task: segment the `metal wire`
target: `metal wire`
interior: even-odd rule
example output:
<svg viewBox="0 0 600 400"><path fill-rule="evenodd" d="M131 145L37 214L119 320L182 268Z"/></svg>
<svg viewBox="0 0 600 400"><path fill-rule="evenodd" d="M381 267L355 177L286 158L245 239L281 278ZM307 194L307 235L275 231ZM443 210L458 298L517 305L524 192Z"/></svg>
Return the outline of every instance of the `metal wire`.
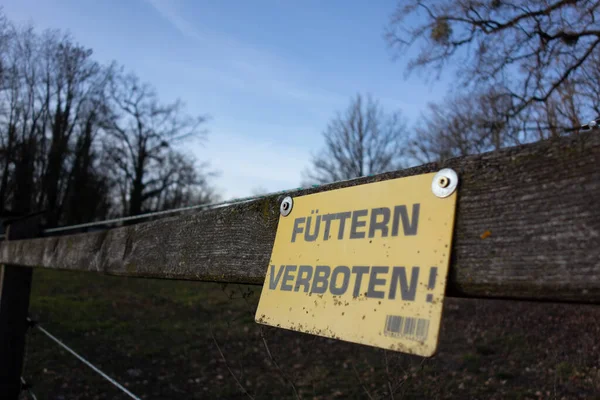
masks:
<svg viewBox="0 0 600 400"><path fill-rule="evenodd" d="M144 219L159 216L194 210L219 208L218 207L242 203L260 199L271 196L279 195L288 193L292 191L307 189L302 187L292 189L284 190L256 196L251 196L213 203L189 206L167 210L147 213L131 216L110 219L60 227L45 229L42 233L52 233L90 227ZM578 127L575 127L563 130L566 132L581 130L586 131L600 128L600 117ZM337 181L322 185L312 185L313 188L341 183L351 181L359 178L352 178L350 179ZM4 235L0 235L0 239L4 237Z"/></svg>
<svg viewBox="0 0 600 400"><path fill-rule="evenodd" d="M133 399L138 400L142 400L113 379L92 364L51 334L46 330L38 324L34 325L38 329L78 359L89 367L126 394Z"/></svg>
<svg viewBox="0 0 600 400"><path fill-rule="evenodd" d="M47 229L42 232L47 233L51 233L89 227L143 219L162 215L166 215L181 212L203 209L213 209L228 205L238 204L261 199L272 196L280 195L295 191L332 185L349 182L357 179L374 176L371 174L366 176L341 180L324 184L314 184L309 187L300 187L273 192L262 195L237 198L225 201L184 207L173 209L142 214L131 216L79 224L61 227Z"/></svg>
<svg viewBox="0 0 600 400"><path fill-rule="evenodd" d="M36 396L30 388L29 388L27 383L23 377L21 377L21 382L24 387L27 387L27 389L26 389L30 396L33 400L37 400L37 398Z"/></svg>
<svg viewBox="0 0 600 400"><path fill-rule="evenodd" d="M203 209L213 209L228 205L239 204L272 196L284 194L294 191L308 189L303 187L296 188L268 193L263 195L243 197L219 202L182 207L174 209L147 213L131 216L110 219L60 227L45 229L42 233L53 233L96 226L114 224L121 222L131 221L188 211ZM358 178L338 181L322 185L310 185L313 188L345 182L353 180ZM6 237L2 233L0 239Z"/></svg>
<svg viewBox="0 0 600 400"><path fill-rule="evenodd" d="M117 223L142 219L182 212L201 209L212 209L227 205L239 204L275 195L287 193L291 191L304 189L302 188L297 188L295 189L285 190L257 196L252 196L213 203L190 206L183 207L175 209L153 212L131 216L111 219L67 226L47 229L42 232L46 233L51 233L83 228Z"/></svg>

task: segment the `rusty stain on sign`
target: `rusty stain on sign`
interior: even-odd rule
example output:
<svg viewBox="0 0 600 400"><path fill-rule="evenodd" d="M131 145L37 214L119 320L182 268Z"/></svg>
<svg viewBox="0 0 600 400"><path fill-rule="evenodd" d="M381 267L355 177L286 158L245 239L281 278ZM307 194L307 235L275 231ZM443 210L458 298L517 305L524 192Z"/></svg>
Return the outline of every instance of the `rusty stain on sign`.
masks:
<svg viewBox="0 0 600 400"><path fill-rule="evenodd" d="M280 218L273 249L256 315L256 322L287 329L424 356L431 356L436 352L449 262L457 192L441 199L431 191L435 173L416 176L367 184L293 198L293 210Z"/></svg>

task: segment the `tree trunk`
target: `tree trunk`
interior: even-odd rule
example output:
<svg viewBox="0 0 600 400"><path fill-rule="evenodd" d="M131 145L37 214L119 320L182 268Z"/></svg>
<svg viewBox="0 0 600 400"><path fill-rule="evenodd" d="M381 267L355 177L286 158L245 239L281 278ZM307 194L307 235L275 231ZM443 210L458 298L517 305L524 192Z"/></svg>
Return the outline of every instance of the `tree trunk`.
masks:
<svg viewBox="0 0 600 400"><path fill-rule="evenodd" d="M34 172L35 146L35 139L30 138L22 144L19 154L20 156L15 168L15 193L13 199L13 204L12 211L21 215L25 215L32 212L31 208L34 191Z"/></svg>
<svg viewBox="0 0 600 400"><path fill-rule="evenodd" d="M47 222L48 226L56 226L60 219L61 210L60 197L60 183L63 176L63 164L68 152L68 146L69 136L67 132L67 119L68 111L62 111L57 107L52 135L52 140L48 157L48 163L46 172L44 179L42 191L46 201L43 207L48 210L48 217Z"/></svg>
<svg viewBox="0 0 600 400"><path fill-rule="evenodd" d="M5 207L7 194L8 184L9 168L12 156L13 150L13 146L15 126L11 124L8 129L8 141L6 149L6 154L3 167L2 176L0 184L0 211L4 211Z"/></svg>
<svg viewBox="0 0 600 400"><path fill-rule="evenodd" d="M144 168L146 159L146 157L144 149L140 149L138 159L136 165L135 172L135 176L132 183L132 187L130 192L129 213L130 216L138 215L142 213L142 206L144 198L143 197L144 185L143 181L145 172Z"/></svg>

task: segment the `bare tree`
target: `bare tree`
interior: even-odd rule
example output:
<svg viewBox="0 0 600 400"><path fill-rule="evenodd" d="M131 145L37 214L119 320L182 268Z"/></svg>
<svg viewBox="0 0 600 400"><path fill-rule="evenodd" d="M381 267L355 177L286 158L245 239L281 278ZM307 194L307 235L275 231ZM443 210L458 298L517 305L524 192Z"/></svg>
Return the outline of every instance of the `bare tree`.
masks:
<svg viewBox="0 0 600 400"><path fill-rule="evenodd" d="M519 144L527 139L521 136L521 128L517 121L505 118L505 113L512 105L510 96L502 96L492 87L487 92L462 94L450 96L440 103L431 103L416 124L408 146L408 153L413 162L424 163L444 160L450 158L499 149L506 146Z"/></svg>
<svg viewBox="0 0 600 400"><path fill-rule="evenodd" d="M111 87L111 96L115 115L106 128L113 139L107 143L106 149L118 177L121 198L123 203L123 213L130 215L137 215L152 208L152 203L156 206L160 202L152 201L184 177L189 166L177 155L174 146L186 139L204 137L207 132L199 128L206 120L205 116L193 117L183 114L183 104L179 101L169 104L162 104L152 87L139 81L135 75L116 74Z"/></svg>
<svg viewBox="0 0 600 400"><path fill-rule="evenodd" d="M408 47L415 45L420 46L420 53L408 62L408 71L419 69L433 69L440 72L451 61L459 61L459 82L470 89L474 85L504 87L512 99L512 105L506 112L506 117L513 118L523 114L533 106L547 103L571 82L580 82L586 74L598 69L597 62L600 49L600 2L596 0L533 0L519 1L497 0L408 0L400 2L390 21L387 32L387 40L398 56L403 55ZM588 81L589 85L600 85L597 81ZM583 112L592 112L588 106ZM533 129L538 128L535 120Z"/></svg>
<svg viewBox="0 0 600 400"><path fill-rule="evenodd" d="M48 134L42 136L43 146L47 145L42 172L41 189L38 201L38 208L50 210L47 223L55 226L61 218L65 196L68 194L72 181L70 167L89 167L78 162L91 156L92 136L106 110L104 93L109 73L91 58L92 50L74 43L70 37L60 36L59 32L47 32L44 37L40 87L44 88L42 105L46 113ZM77 197L77 191L70 195ZM49 143L45 143L48 135ZM88 154L80 154L81 150Z"/></svg>
<svg viewBox="0 0 600 400"><path fill-rule="evenodd" d="M7 190L1 194L8 196L8 187L11 193L12 212L19 214L25 214L31 212L35 206L35 197L39 180L39 167L42 161L40 155L47 112L39 95L41 70L39 60L41 45L40 40L31 27L27 27L19 30L13 28L13 40L9 51L6 71L9 78L10 83L5 92L5 102L8 116L5 120L5 127L7 134L10 151L7 151L8 163L8 171L12 178L9 182Z"/></svg>
<svg viewBox="0 0 600 400"><path fill-rule="evenodd" d="M31 26L17 27L7 22L6 35L12 39L0 44L2 70L0 92L0 156L2 175L0 181L0 211L10 207L11 211L20 214L36 210L46 210L46 224L52 226L57 224L64 213L82 212L87 215L88 202L82 201L84 192L79 186L84 176L94 181L99 172L92 169L89 160L95 157L95 150L92 145L98 125L98 115L102 114L105 70L91 59L91 51L73 42L71 38L52 30L39 35ZM90 199L103 200L102 193L87 193ZM65 204L68 196L70 204L76 205L77 212Z"/></svg>
<svg viewBox="0 0 600 400"><path fill-rule="evenodd" d="M156 210L172 209L186 206L210 203L219 199L209 182L209 179L219 175L208 169L209 165L205 163L198 165L193 157L177 151L171 151L167 156L169 161L164 164L161 171L158 171L157 175L162 177L161 183L156 185L157 195L152 197L150 208Z"/></svg>
<svg viewBox="0 0 600 400"><path fill-rule="evenodd" d="M77 43L69 36L57 31L36 32L32 26L16 26L6 19L0 9L0 213L7 211L20 215L37 210L45 210L47 227L62 223L74 224L115 215L116 206L121 205L125 214L139 214L142 210L171 207L209 201L215 194L207 180L214 175L177 149L177 144L193 136L203 136L204 132L199 127L205 117L192 118L182 114L182 103L162 104L152 89L131 75L123 75L114 65L104 66L95 61L91 50ZM124 193L119 199L114 192L120 189Z"/></svg>
<svg viewBox="0 0 600 400"><path fill-rule="evenodd" d="M398 168L403 146L402 144L407 132L405 122L400 112L388 114L384 112L381 106L368 95L366 100L359 93L351 101L346 111L338 114L329 124L323 135L325 139L325 148L317 155L313 157L312 166L305 174L306 183L325 183L380 173Z"/></svg>
<svg viewBox="0 0 600 400"><path fill-rule="evenodd" d="M63 211L63 220L65 224L75 224L100 218L106 218L111 209L110 193L113 183L108 174L109 169L106 164L106 160L99 150L99 139L105 134L102 128L109 114L106 101L100 92L97 97L91 97L86 104L82 104L78 121L78 135L72 149L72 159L68 167L69 171L64 198L60 206Z"/></svg>
<svg viewBox="0 0 600 400"><path fill-rule="evenodd" d="M0 14L0 129L0 159L1 163L0 192L0 213L5 210L6 204L10 197L11 191L9 185L9 179L11 166L14 166L14 153L17 140L17 104L20 100L18 94L20 86L20 77L17 71L11 44L15 42L15 31L6 19L4 15Z"/></svg>
<svg viewBox="0 0 600 400"><path fill-rule="evenodd" d="M595 117L600 116L600 68L598 67L600 64L600 52L595 52L592 62L585 65L582 76L579 82L579 89L584 100L593 111ZM588 120L583 122L589 122Z"/></svg>

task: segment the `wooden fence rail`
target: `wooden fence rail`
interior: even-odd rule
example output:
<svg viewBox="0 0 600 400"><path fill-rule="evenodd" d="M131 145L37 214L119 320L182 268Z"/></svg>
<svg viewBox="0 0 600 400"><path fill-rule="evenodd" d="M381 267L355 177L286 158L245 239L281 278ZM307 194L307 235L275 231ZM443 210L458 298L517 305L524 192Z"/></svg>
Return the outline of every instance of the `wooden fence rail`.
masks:
<svg viewBox="0 0 600 400"><path fill-rule="evenodd" d="M410 169L289 193L294 196L430 172L449 167L457 171L461 180L458 195L457 213L448 290L450 296L510 298L600 303L600 138L597 132L589 133L540 142L476 156L463 157ZM272 196L253 201L99 232L4 242L0 244L0 263L23 266L92 271L113 275L261 284L268 264L276 230L282 196Z"/></svg>

